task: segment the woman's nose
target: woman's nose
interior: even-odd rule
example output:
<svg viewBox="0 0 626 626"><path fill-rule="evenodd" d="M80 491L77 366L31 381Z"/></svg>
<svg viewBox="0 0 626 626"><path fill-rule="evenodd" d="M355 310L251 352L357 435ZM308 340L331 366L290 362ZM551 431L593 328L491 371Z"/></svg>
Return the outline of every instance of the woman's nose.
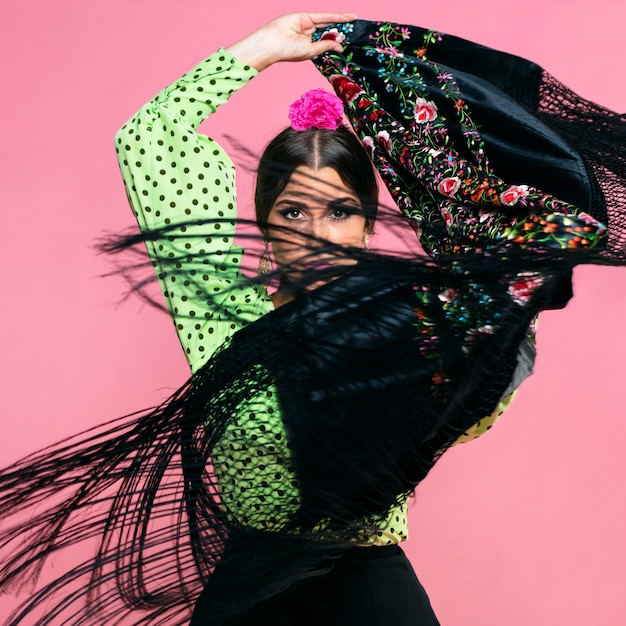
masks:
<svg viewBox="0 0 626 626"><path fill-rule="evenodd" d="M316 218L310 220L309 226L309 230L308 234L311 239L311 244L315 245L320 240L324 241L328 239L328 226L325 219L314 219Z"/></svg>

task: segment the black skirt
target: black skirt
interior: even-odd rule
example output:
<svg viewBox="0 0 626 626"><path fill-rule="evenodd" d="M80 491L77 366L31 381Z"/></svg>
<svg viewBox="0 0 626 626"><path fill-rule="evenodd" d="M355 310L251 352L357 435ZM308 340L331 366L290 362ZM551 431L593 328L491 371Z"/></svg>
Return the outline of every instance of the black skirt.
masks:
<svg viewBox="0 0 626 626"><path fill-rule="evenodd" d="M346 551L336 562L330 572L320 577L302 581L291 590L265 603L233 624L237 626L261 626L265 625L282 626L438 626L439 622L434 613L428 597L404 553L398 545L384 546L356 547ZM208 595L203 593L198 600L190 626L201 626L211 623L211 608Z"/></svg>

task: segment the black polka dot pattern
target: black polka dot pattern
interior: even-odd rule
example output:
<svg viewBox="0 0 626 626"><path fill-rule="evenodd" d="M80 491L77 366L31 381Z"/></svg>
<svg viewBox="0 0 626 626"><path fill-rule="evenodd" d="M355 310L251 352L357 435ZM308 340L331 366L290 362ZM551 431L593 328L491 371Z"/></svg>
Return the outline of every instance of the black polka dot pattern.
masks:
<svg viewBox="0 0 626 626"><path fill-rule="evenodd" d="M492 414L480 420L464 433L453 445L455 445L473 440L484 434L492 428L492 427L499 418L507 409L515 396L515 391L502 399Z"/></svg>
<svg viewBox="0 0 626 626"><path fill-rule="evenodd" d="M239 409L236 419L232 420L213 453L214 471L220 487L220 494L225 507L236 522L260 530L278 530L284 527L297 510L300 502L296 479L290 464L289 451L286 445L286 434L281 420L267 418L273 414L278 414L276 389L271 389L261 398L254 398Z"/></svg>
<svg viewBox="0 0 626 626"><path fill-rule="evenodd" d="M158 245L148 244L150 253L157 266L159 279L180 340L191 367L194 372L238 329L271 310L272 305L265 291L245 284L240 275L241 249L233 245L236 219L235 172L231 159L215 141L195 131L199 124L227 99L227 92L241 87L257 73L225 52L218 52L201 63L146 104L116 135L116 147L128 197L140 226L146 232L169 225L186 224L172 230L168 240L160 239ZM175 268L166 260L185 259L184 268ZM195 279L180 280L182 272ZM233 292L233 285L241 284L241 288ZM201 224L193 224L196 217Z"/></svg>

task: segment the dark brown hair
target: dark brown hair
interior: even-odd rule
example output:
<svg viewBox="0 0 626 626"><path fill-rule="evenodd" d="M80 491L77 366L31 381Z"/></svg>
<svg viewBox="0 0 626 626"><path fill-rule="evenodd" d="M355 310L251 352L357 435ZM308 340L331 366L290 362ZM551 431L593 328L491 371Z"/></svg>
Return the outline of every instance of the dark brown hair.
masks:
<svg viewBox="0 0 626 626"><path fill-rule="evenodd" d="M289 127L276 136L267 146L260 160L257 173L255 196L255 206L257 222L262 230L267 222L271 208L288 183L291 176L298 167L305 166L315 169L330 167L336 171L344 184L356 193L360 200L364 211L368 230L372 233L378 204L378 188L373 165L365 149L357 138L351 131L344 127L334 130L312 128L304 131L296 131Z"/></svg>

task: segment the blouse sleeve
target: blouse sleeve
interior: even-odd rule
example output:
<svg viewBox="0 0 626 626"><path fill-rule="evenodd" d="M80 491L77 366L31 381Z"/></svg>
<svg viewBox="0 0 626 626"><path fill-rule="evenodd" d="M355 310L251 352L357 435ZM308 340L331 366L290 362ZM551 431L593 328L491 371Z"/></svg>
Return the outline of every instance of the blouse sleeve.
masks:
<svg viewBox="0 0 626 626"><path fill-rule="evenodd" d="M236 214L235 170L231 159L214 140L197 132L198 125L258 73L221 48L145 104L116 134L116 150L129 201L142 231L148 233L168 229L167 234L147 241L147 248L156 269L161 288L192 371L197 370L211 354L242 326L270 310L271 304L264 288L246 284L240 271L243 250L234 245Z"/></svg>

